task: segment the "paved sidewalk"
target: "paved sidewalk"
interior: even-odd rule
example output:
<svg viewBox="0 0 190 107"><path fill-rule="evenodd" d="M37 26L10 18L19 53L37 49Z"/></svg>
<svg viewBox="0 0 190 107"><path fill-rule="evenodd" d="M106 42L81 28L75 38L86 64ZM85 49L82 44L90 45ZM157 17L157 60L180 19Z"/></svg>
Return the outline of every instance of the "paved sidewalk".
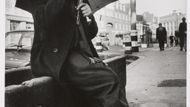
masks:
<svg viewBox="0 0 190 107"><path fill-rule="evenodd" d="M159 49L158 48L154 48L140 49L140 52L134 53L131 55L139 56L140 58L128 66L127 67L127 89L126 87L128 103L129 102L130 103L130 107L186 107L186 86L180 87L179 87L177 82L172 85L174 85L173 87L169 87L167 85L162 87L158 87L158 83L159 84L164 80L176 80L174 79L186 80L186 52L182 51L179 51L179 47L174 47L172 48L166 48L165 51L159 51Z"/></svg>

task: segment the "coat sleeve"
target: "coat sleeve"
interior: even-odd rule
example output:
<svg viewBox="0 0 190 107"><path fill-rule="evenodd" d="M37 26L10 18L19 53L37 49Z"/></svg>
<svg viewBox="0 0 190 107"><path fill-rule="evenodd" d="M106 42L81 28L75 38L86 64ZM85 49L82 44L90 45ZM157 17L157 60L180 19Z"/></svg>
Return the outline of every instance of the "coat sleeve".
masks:
<svg viewBox="0 0 190 107"><path fill-rule="evenodd" d="M182 28L182 24L180 22L179 28L179 32L181 32Z"/></svg>
<svg viewBox="0 0 190 107"><path fill-rule="evenodd" d="M90 39L93 39L96 35L98 31L98 27L94 17L92 15L91 18L92 22L88 25L88 35Z"/></svg>
<svg viewBox="0 0 190 107"><path fill-rule="evenodd" d="M98 32L98 28L97 24L93 15L91 15L89 16L91 20L92 20L90 24L86 24L89 26L87 26L88 30L88 34L87 32L88 37L90 40L94 38ZM91 6L88 0L84 0L84 2L86 2L91 8Z"/></svg>

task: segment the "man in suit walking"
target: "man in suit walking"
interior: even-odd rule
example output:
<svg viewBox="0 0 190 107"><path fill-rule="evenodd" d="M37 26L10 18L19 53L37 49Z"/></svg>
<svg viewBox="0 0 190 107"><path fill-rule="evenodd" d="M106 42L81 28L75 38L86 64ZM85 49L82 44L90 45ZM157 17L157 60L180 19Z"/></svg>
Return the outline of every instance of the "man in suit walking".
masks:
<svg viewBox="0 0 190 107"><path fill-rule="evenodd" d="M160 51L164 51L164 43L168 42L167 41L167 32L165 26L164 28L160 22L159 25L159 26L156 30L156 39L158 40L159 44Z"/></svg>
<svg viewBox="0 0 190 107"><path fill-rule="evenodd" d="M182 24L181 22L179 26L179 30L180 44L180 51L184 51L183 50L184 47L185 49L186 52L186 45L187 31L187 26L186 19L184 16L182 19ZM185 45L185 46L184 46L184 45Z"/></svg>

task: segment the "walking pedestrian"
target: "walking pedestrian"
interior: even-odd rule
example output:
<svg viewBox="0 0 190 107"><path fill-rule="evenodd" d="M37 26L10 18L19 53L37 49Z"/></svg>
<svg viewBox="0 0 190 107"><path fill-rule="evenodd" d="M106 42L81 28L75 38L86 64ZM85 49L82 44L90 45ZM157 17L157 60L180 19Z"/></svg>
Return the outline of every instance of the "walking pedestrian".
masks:
<svg viewBox="0 0 190 107"><path fill-rule="evenodd" d="M147 46L150 47L151 47L152 39L152 32L150 28L148 26L146 33L147 38L146 36L147 40Z"/></svg>
<svg viewBox="0 0 190 107"><path fill-rule="evenodd" d="M175 33L175 38L174 36L175 42L175 46L178 46L179 42L179 31L176 30Z"/></svg>
<svg viewBox="0 0 190 107"><path fill-rule="evenodd" d="M170 40L170 47L173 47L174 40L174 36L171 35L169 38Z"/></svg>
<svg viewBox="0 0 190 107"><path fill-rule="evenodd" d="M49 0L37 1L29 0L21 3L22 0L17 0L16 6L19 7L27 6L25 9L33 14L35 32L31 55L31 67L32 71L35 76L50 76L54 78L60 85L65 84L69 84L70 89L79 91L83 97L87 102L81 107L128 107L128 103L125 97L125 93L120 88L120 84L119 79L116 73L107 66L103 62L99 60L99 57L91 41L91 39L95 37L98 31L98 28L91 9L90 5L87 0L84 0L84 2L80 2L77 0ZM35 6L28 6L35 4L34 2L37 2ZM87 21L87 17L92 21ZM80 107L80 103L79 105L74 105L79 107ZM31 84L26 82L25 84Z"/></svg>
<svg viewBox="0 0 190 107"><path fill-rule="evenodd" d="M187 47L186 46L187 30L187 26L186 19L184 16L182 19L182 24L181 22L179 26L179 30L180 44L180 51L183 51L183 48L185 48L185 52Z"/></svg>
<svg viewBox="0 0 190 107"><path fill-rule="evenodd" d="M167 43L167 33L166 28L162 26L162 23L159 23L159 26L156 30L156 39L158 40L159 44L160 51L163 51L164 49L164 44Z"/></svg>

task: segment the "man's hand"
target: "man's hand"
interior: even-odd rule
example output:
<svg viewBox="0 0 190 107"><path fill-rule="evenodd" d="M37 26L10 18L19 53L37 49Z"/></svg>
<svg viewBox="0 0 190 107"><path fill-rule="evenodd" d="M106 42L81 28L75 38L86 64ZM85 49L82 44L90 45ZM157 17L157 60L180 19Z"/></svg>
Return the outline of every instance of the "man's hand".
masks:
<svg viewBox="0 0 190 107"><path fill-rule="evenodd" d="M77 6L77 10L81 10L82 13L84 17L88 17L88 16L92 15L92 11L90 7L87 3L81 3Z"/></svg>

